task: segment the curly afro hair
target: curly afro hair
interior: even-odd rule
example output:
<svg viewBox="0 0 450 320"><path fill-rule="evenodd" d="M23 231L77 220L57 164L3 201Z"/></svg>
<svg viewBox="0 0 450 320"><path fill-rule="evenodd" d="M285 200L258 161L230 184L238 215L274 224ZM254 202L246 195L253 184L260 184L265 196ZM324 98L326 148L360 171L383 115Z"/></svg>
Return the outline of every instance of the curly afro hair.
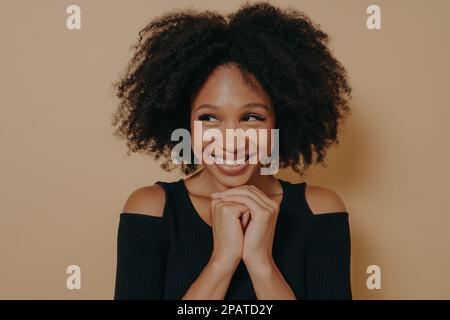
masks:
<svg viewBox="0 0 450 320"><path fill-rule="evenodd" d="M264 2L244 5L237 11L225 16L213 11L196 11L192 9L175 10L153 19L139 33L139 38L132 48L134 53L123 75L113 84L120 104L113 117L114 135L127 139L128 155L132 152L145 153L158 159L162 154L166 159L161 168L169 171L176 167L170 160L170 151L177 141L171 141L171 132L179 127L189 129L191 101L209 75L217 66L232 63L238 66L244 75L249 73L255 76L269 96L275 109L276 126L279 130L279 159L281 168L290 166L300 175L313 163L324 163L327 147L333 143L338 144L338 128L350 111L348 103L351 97L351 88L347 79L347 72L340 62L335 59L327 46L329 37L303 13L291 8L284 10ZM197 164L184 164L179 167L187 175L197 170Z"/></svg>

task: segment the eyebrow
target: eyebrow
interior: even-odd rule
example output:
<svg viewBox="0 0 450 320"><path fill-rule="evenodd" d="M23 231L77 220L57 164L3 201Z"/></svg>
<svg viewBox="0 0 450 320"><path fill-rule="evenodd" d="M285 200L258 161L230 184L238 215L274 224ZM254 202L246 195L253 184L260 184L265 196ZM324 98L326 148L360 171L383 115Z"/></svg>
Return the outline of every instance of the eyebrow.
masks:
<svg viewBox="0 0 450 320"><path fill-rule="evenodd" d="M253 107L262 108L264 109L268 112L270 112L270 108L264 104L253 102L255 103L250 103L243 105L242 104L242 108L255 108ZM196 110L200 110L206 108L219 109L220 107L216 105L210 104L203 104L196 108Z"/></svg>

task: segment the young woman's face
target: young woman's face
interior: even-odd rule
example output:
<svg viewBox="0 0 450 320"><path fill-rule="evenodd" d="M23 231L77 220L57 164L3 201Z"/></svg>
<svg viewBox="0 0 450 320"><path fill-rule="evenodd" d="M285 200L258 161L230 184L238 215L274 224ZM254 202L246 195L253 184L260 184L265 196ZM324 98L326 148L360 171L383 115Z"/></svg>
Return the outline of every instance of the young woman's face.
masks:
<svg viewBox="0 0 450 320"><path fill-rule="evenodd" d="M275 120L274 111L268 96L255 77L251 76L251 86L245 83L238 67L234 65L218 66L208 78L192 102L191 117L191 132L194 149L194 153L198 159L204 159L195 149L203 151L212 141L205 141L200 137L195 137L194 126L194 121L202 121L203 131L212 128L219 129L222 135L223 155L222 159L224 159L226 152L238 154L237 140L232 148L226 146L226 129L254 129L259 134L265 132L258 129L266 129L267 135L263 136L267 143L267 149L271 151L270 134L270 129L275 128ZM245 164L237 166L231 166L224 164L205 164L206 167L220 183L230 187L234 187L246 184L253 174L259 174L261 164L246 160ZM248 143L255 143L259 150L261 141L246 139L245 148L245 155L248 159L250 149ZM200 146L195 145L196 141L202 141ZM212 155L216 156L213 150Z"/></svg>

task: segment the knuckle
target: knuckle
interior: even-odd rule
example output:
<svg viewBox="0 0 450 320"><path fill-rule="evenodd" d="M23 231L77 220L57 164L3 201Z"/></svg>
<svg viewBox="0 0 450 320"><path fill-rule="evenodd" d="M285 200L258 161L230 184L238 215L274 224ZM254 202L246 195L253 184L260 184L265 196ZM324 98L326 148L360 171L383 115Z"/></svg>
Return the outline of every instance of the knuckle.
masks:
<svg viewBox="0 0 450 320"><path fill-rule="evenodd" d="M224 203L221 207L220 212L223 214L227 215L233 212L233 210L232 206L226 203Z"/></svg>

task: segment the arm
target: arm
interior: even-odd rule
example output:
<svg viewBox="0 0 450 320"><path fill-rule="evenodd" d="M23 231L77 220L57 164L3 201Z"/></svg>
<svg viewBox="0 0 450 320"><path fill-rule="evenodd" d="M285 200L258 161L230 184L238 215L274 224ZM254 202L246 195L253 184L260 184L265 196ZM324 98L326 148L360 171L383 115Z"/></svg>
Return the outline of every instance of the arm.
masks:
<svg viewBox="0 0 450 320"><path fill-rule="evenodd" d="M352 299L350 272L350 256L351 250L350 229L347 211L343 202L333 191L324 188L314 187L308 187L306 191L308 202L313 211L312 221L313 225L309 249L307 254L306 263L306 275L307 299Z"/></svg>
<svg viewBox="0 0 450 320"><path fill-rule="evenodd" d="M350 272L350 233L348 219L348 214L345 212L341 212L324 215L314 216L315 222L314 233L311 240L311 245L307 256L306 275L307 299L352 299Z"/></svg>
<svg viewBox="0 0 450 320"><path fill-rule="evenodd" d="M222 192L216 196L222 199L242 204L247 207L250 213L250 220L246 229L245 234L243 252L243 260L249 273L256 295L258 299L296 299L295 295L273 260L272 251L272 246L279 206L277 202L269 198L261 191L253 186L241 186Z"/></svg>
<svg viewBox="0 0 450 320"><path fill-rule="evenodd" d="M202 271L199 276L183 297L182 300L206 299L217 300L223 300L226 294L232 277L238 264L236 263L231 267L227 267L227 265L213 258L211 258L206 267Z"/></svg>
<svg viewBox="0 0 450 320"><path fill-rule="evenodd" d="M307 270L310 270L306 286L310 291L312 298L317 297L326 298L328 293L332 296L335 291L347 292L349 288L347 284L348 266L344 263L349 261L349 253L345 250L349 248L349 236L346 215L322 215L326 213L346 211L343 200L334 192L326 188L312 187L307 189L306 198L315 221L323 221L328 222L328 227L322 228L316 233L315 242L307 262ZM297 298L277 267L271 253L271 246L261 247L261 243L272 243L275 223L266 223L266 226L274 226L271 228L261 229L266 238L262 237L258 240L244 259L252 281L258 299L293 299ZM258 209L253 202L241 197L240 201L247 203L256 213ZM322 296L316 296L316 291L325 292ZM263 216L270 217L268 208ZM254 189L263 199L264 195ZM264 249L256 253L258 247ZM327 255L322 256L324 249ZM339 238L332 238L335 234ZM336 225L338 227L330 232ZM239 197L234 197L238 201ZM267 203L271 203L266 199Z"/></svg>
<svg viewBox="0 0 450 320"><path fill-rule="evenodd" d="M258 300L296 300L296 296L284 278L274 261L273 258L269 257L266 262L262 262L254 265L248 262L246 265L250 275Z"/></svg>
<svg viewBox="0 0 450 320"><path fill-rule="evenodd" d="M191 286L182 299L206 299L223 300L226 295L232 277L242 257L243 233L240 216L248 210L245 206L238 204L226 202L215 199L211 201L211 217L213 234L214 248L210 259L207 265L196 280Z"/></svg>
<svg viewBox="0 0 450 320"><path fill-rule="evenodd" d="M166 252L161 235L162 213L162 209L164 206L164 191L157 187L146 187L139 189L130 195L122 211L119 224L117 240L117 261L116 278L114 299L163 299L164 293L164 285Z"/></svg>

